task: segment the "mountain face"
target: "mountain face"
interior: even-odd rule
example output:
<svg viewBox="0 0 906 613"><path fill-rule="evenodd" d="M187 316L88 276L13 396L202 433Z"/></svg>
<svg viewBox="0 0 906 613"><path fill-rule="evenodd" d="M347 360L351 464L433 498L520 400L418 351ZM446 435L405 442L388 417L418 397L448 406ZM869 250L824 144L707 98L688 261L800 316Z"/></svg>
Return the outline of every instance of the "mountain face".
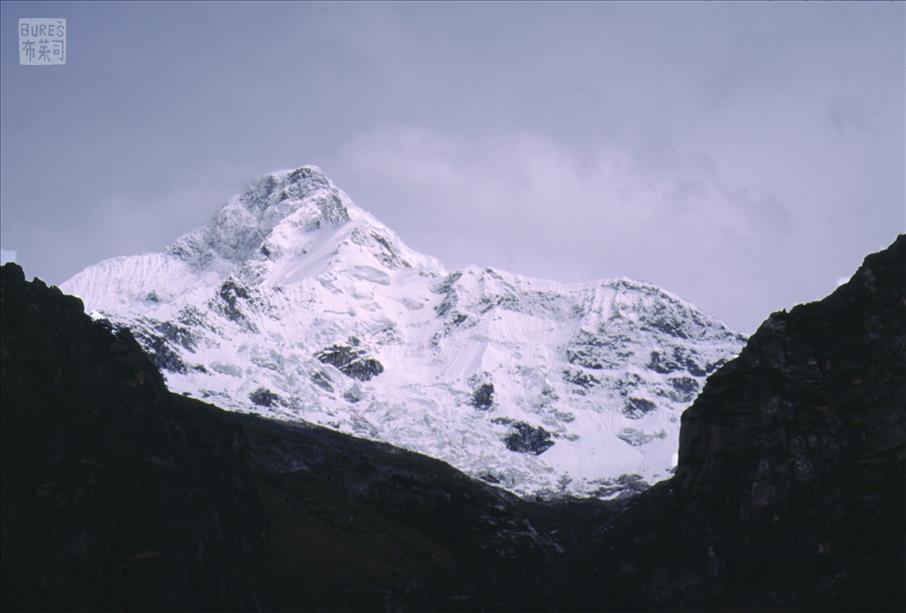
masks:
<svg viewBox="0 0 906 613"><path fill-rule="evenodd" d="M0 267L0 523L3 610L545 610L606 611L651 610L903 611L906 607L906 363L906 235L885 251L868 257L850 282L824 300L770 316L737 357L714 373L682 420L677 474L634 497L611 501L568 499L529 501L473 480L436 459L322 428L223 411L166 390L161 376L128 331L85 316L81 302L37 281L26 282L19 266Z"/></svg>
<svg viewBox="0 0 906 613"><path fill-rule="evenodd" d="M88 268L62 285L63 290L81 297L94 316L130 329L164 373L170 389L237 411L323 425L336 430L418 451L444 460L471 475L523 495L577 494L608 498L637 491L668 476L675 465L680 413L698 394L707 376L738 352L745 340L691 305L654 286L625 279L576 284L529 279L486 267L447 272L438 261L407 248L395 233L355 205L314 166L264 176L226 204L207 225L180 238L162 253L115 258Z"/></svg>

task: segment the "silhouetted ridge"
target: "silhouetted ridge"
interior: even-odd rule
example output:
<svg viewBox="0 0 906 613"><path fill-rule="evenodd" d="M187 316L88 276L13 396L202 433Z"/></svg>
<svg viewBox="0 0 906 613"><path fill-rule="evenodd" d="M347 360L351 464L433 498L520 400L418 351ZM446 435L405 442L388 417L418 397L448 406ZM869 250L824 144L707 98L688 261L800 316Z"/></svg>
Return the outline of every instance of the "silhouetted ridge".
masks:
<svg viewBox="0 0 906 613"><path fill-rule="evenodd" d="M901 236L888 250L869 256L851 281L823 300L770 316L738 358L717 369L683 419L677 475L632 498L612 503L576 500L529 502L475 481L437 460L304 424L291 425L221 410L165 391L160 375L129 334L85 316L81 302L37 281L27 283L20 267L8 263L0 271L2 411L2 606L3 610L119 609L138 610L903 610L906 606L906 272L906 237Z"/></svg>
<svg viewBox="0 0 906 613"><path fill-rule="evenodd" d="M104 321L93 322L84 314L81 301L39 281L26 282L20 267L9 263L2 268L2 509L3 525L2 586L4 610L115 609L167 609L256 608L256 570L248 565L261 548L262 514L247 466L248 454L240 428L212 418L214 410L175 396L166 391L160 375L126 329L114 333Z"/></svg>
<svg viewBox="0 0 906 613"><path fill-rule="evenodd" d="M868 256L850 281L823 300L773 314L751 338L741 354L710 377L702 393L683 415L677 476L634 501L597 544L610 550L597 563L607 578L586 603L605 596L630 608L719 608L854 610L903 610L906 606L906 401L906 236L901 235L888 250Z"/></svg>
<svg viewBox="0 0 906 613"><path fill-rule="evenodd" d="M438 460L316 427L290 425L224 411L166 391L160 375L126 329L114 333L105 321L93 321L84 314L81 301L39 281L26 282L18 265L2 266L0 298L2 305L2 610L398 610L531 609L542 590L543 563L558 550L555 542L532 526L520 499L472 480ZM537 579L518 579L528 569Z"/></svg>

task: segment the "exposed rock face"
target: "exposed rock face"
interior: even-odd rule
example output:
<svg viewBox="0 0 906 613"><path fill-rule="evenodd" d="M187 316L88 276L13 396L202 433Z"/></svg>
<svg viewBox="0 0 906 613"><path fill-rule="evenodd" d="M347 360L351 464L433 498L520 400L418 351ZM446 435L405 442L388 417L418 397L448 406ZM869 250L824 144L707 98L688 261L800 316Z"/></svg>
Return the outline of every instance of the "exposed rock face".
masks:
<svg viewBox="0 0 906 613"><path fill-rule="evenodd" d="M504 440L507 448L513 451L539 455L554 445L554 443L549 432L540 427L534 427L524 422L516 422L511 425L511 429Z"/></svg>
<svg viewBox="0 0 906 613"><path fill-rule="evenodd" d="M280 400L279 396L265 388L258 388L250 394L250 400L255 404L259 406L271 407L277 404Z"/></svg>
<svg viewBox="0 0 906 613"><path fill-rule="evenodd" d="M683 415L677 476L634 499L600 537L599 546L606 551L599 567L608 579L585 603L589 606L602 596L631 608L696 608L885 610L906 608L906 395L906 236L900 236L888 250L869 256L851 281L823 300L772 315L753 336L738 358L721 367L708 381L701 395Z"/></svg>
<svg viewBox="0 0 906 613"><path fill-rule="evenodd" d="M491 383L483 383L476 388L472 395L471 402L472 406L481 410L488 410L493 407L494 397L494 385Z"/></svg>
<svg viewBox="0 0 906 613"><path fill-rule="evenodd" d="M656 405L651 401L644 399L629 397L623 411L624 415L632 419L639 419L645 415L655 410L656 410Z"/></svg>
<svg viewBox="0 0 906 613"><path fill-rule="evenodd" d="M362 381L367 381L382 373L384 369L381 363L377 360L368 356L365 351L354 346L342 345L333 345L317 353L316 357L323 363L332 365L349 377Z"/></svg>

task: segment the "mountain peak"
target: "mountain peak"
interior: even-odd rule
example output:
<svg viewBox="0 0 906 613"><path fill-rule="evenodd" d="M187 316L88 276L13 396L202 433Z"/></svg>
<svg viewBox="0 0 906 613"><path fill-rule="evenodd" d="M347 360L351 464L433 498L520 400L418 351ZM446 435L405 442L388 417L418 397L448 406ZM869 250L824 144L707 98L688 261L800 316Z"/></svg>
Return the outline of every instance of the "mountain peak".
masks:
<svg viewBox="0 0 906 613"><path fill-rule="evenodd" d="M351 202L330 180L318 166L306 165L295 169L273 172L258 178L238 197L239 201L249 211L259 213L268 218L284 218L305 207L311 208L312 221L321 221L334 225L349 221L349 208L354 206Z"/></svg>
<svg viewBox="0 0 906 613"><path fill-rule="evenodd" d="M350 221L350 211L354 206L349 198L340 190L315 166L303 166L292 170L279 171L257 178L241 193L233 197L216 213L208 224L183 236L167 249L168 254L176 256L197 268L209 268L218 264L242 264L260 252L263 243L278 226L285 225L295 232L307 232L329 226L338 226Z"/></svg>
<svg viewBox="0 0 906 613"><path fill-rule="evenodd" d="M670 475L681 414L713 369L740 350L742 340L690 305L652 285L626 279L572 283L533 279L491 268L470 267L450 274L433 258L409 249L391 229L357 206L315 166L304 166L263 175L226 203L206 225L178 239L166 252L109 260L85 270L63 285L104 317L130 328L167 373L167 384L177 391L217 400L225 406L287 420L316 422L348 433L398 444L442 459L478 477L524 494L564 492L609 497Z"/></svg>

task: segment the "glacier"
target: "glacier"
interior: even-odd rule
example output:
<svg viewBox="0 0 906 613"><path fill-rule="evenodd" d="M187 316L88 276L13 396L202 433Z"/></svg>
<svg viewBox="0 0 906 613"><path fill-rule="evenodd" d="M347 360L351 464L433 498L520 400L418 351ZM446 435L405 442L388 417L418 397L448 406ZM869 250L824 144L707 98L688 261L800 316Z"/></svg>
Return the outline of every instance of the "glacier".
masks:
<svg viewBox="0 0 906 613"><path fill-rule="evenodd" d="M630 495L670 475L676 463L680 415L700 391L707 376L740 351L746 339L688 302L652 284L624 278L573 283L534 279L491 268L470 267L449 272L436 258L410 250L394 232L357 205L316 166L305 166L262 176L218 210L209 223L175 240L164 252L112 258L89 267L62 284L62 290L80 297L93 316L129 329L162 370L170 389L230 409L287 421L314 423L440 458L469 475L527 497L591 496L605 499Z"/></svg>

